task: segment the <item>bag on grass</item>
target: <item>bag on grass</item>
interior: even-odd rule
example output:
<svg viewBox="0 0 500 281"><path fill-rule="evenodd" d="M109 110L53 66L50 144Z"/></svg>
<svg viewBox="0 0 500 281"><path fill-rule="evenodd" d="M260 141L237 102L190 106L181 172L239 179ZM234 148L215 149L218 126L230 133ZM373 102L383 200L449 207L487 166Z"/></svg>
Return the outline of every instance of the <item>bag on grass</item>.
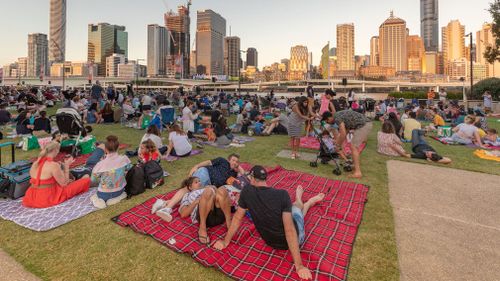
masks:
<svg viewBox="0 0 500 281"><path fill-rule="evenodd" d="M163 169L157 161L152 160L145 163L144 165L145 187L149 189L153 189L164 184L163 183L164 172Z"/></svg>
<svg viewBox="0 0 500 281"><path fill-rule="evenodd" d="M132 196L140 194L144 192L145 190L145 180L144 167L140 164L136 164L138 165L135 165L127 172L126 177L126 183L125 190L129 198Z"/></svg>
<svg viewBox="0 0 500 281"><path fill-rule="evenodd" d="M28 137L23 137L23 145L22 147L23 151L27 151L40 148L37 137L35 136L26 136Z"/></svg>

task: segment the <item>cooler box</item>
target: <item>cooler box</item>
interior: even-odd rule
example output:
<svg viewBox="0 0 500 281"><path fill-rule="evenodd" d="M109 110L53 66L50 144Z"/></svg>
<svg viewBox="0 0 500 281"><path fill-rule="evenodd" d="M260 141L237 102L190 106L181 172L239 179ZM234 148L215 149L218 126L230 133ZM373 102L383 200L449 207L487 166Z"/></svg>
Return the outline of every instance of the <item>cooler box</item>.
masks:
<svg viewBox="0 0 500 281"><path fill-rule="evenodd" d="M1 160L1 148L8 146L11 146L12 152L12 158L11 163L5 166L0 166L0 198L5 198L16 199L24 196L26 192L30 185L30 176L29 172L32 165L31 161L22 160L16 162L15 159L14 143L10 142L0 144L0 162Z"/></svg>
<svg viewBox="0 0 500 281"><path fill-rule="evenodd" d="M451 137L452 133L452 128L449 126L441 126L437 128L437 133L438 137Z"/></svg>

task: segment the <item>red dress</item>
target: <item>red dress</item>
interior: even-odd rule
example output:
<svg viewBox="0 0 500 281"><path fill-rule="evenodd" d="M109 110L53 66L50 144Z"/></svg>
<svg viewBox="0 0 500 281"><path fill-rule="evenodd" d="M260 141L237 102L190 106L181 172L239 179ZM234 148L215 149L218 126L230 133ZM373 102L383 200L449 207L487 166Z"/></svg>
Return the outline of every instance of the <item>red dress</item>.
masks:
<svg viewBox="0 0 500 281"><path fill-rule="evenodd" d="M87 192L89 190L91 181L90 178L83 178L73 182L65 186L60 186L53 177L48 179L41 180L40 177L43 166L48 161L52 161L52 158L41 158L39 161L39 165L36 178L31 178L30 182L31 186L27 191L23 199L23 206L31 208L45 208L57 205L81 193Z"/></svg>

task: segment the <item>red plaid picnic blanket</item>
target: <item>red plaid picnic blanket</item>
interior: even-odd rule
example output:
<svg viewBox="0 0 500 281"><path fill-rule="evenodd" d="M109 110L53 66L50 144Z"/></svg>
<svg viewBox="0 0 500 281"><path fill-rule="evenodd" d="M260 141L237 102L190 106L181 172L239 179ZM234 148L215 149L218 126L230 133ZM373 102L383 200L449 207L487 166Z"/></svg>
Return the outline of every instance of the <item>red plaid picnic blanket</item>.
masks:
<svg viewBox="0 0 500 281"><path fill-rule="evenodd" d="M77 157L76 157L74 162L70 167L70 169L78 167L83 166L87 163L86 162L91 155L92 154L87 154L85 155L81 155ZM68 154L66 153L61 152L52 160L55 162L63 162L65 157ZM32 162L36 161L38 158L36 157L31 159Z"/></svg>
<svg viewBox="0 0 500 281"><path fill-rule="evenodd" d="M360 184L338 181L277 167L269 170L268 184L273 187L287 190L293 202L295 195L295 187L300 184L305 188L304 201L321 192L326 194L325 199L309 211L305 219L306 240L300 251L304 265L311 270L314 280L346 280L352 249L358 227L361 221L369 187ZM266 245L250 220L245 218L238 232L226 250L219 251L198 243L198 226L192 224L190 219L180 219L176 208L174 212L174 219L170 224L151 214L151 207L157 198L167 199L172 197L175 191L153 198L133 208L114 219L121 226L128 226L136 232L152 236L156 240L174 251L189 254L198 262L209 267L214 267L232 278L239 280L300 280L294 269L293 260L289 251L276 250ZM214 241L223 238L227 230L225 226L222 225L209 229L210 240Z"/></svg>

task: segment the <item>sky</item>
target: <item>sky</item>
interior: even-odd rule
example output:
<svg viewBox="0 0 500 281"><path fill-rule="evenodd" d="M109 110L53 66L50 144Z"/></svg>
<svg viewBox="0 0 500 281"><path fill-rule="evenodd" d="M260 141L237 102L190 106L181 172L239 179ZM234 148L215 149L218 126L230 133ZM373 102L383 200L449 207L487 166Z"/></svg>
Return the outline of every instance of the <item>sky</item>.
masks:
<svg viewBox="0 0 500 281"><path fill-rule="evenodd" d="M295 45L305 45L313 54L313 61L315 65L319 64L322 49L330 40L330 47L336 47L336 25L343 23L355 23L355 49L357 55L369 54L370 50L369 42L371 37L378 34L378 28L393 9L395 16L405 19L411 34L420 34L420 0L249 0L193 0L191 19L191 39L195 38L197 10L211 9L223 16L227 22L227 36L231 25L232 35L241 37L241 48L256 47L259 53L259 67L272 64L290 56L290 48ZM67 0L67 26L66 59L72 61L87 61L87 27L89 23L105 22L126 26L129 38L129 59L147 58L147 24L164 24L163 13L170 9L176 10L178 5L186 3L188 0ZM13 62L19 57L27 56L27 34L32 33L49 33L49 0L0 0L2 14L0 54L0 66ZM465 25L466 33L479 31L484 22L491 21L491 17L486 10L492 0L439 0L440 18L440 28L451 20L458 19Z"/></svg>

